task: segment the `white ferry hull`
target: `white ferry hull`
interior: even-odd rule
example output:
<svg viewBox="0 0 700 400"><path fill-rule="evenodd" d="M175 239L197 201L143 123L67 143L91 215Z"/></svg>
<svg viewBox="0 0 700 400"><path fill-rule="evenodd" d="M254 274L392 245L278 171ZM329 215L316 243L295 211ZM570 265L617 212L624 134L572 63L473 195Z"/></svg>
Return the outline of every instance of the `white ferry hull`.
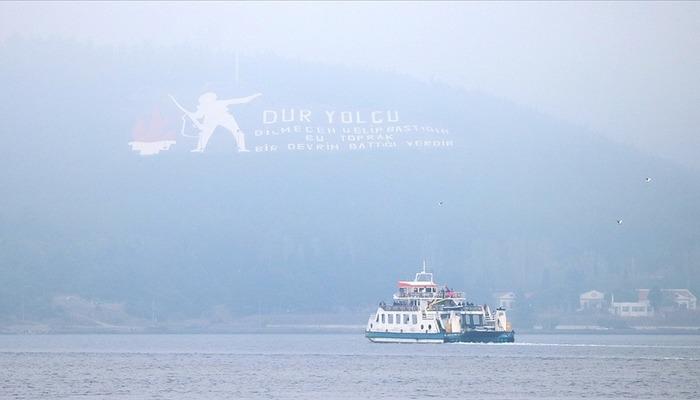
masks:
<svg viewBox="0 0 700 400"><path fill-rule="evenodd" d="M375 343L444 343L445 341L444 334L438 333L403 333L371 332L366 332L366 337L371 341Z"/></svg>
<svg viewBox="0 0 700 400"><path fill-rule="evenodd" d="M475 343L510 343L514 342L514 331L507 332L487 331L475 331L459 333L418 333L378 332L366 331L365 336L371 341L377 343L454 343L458 342Z"/></svg>

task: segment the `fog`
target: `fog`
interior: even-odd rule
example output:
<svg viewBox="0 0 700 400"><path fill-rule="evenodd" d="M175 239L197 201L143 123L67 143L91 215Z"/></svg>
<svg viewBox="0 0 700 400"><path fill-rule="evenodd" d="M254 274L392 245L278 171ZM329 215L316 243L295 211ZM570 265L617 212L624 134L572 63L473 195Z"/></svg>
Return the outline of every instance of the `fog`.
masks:
<svg viewBox="0 0 700 400"><path fill-rule="evenodd" d="M0 40L17 36L71 39L94 44L170 46L184 44L212 49L258 53L270 52L288 58L403 73L424 81L438 80L507 99L651 153L697 168L700 139L696 133L700 87L700 34L697 22L700 17L700 7L692 2L550 3L394 3L252 3L228 4L158 3L29 3L3 3L0 15Z"/></svg>
<svg viewBox="0 0 700 400"><path fill-rule="evenodd" d="M363 317L379 300L389 300L397 279L410 279L425 259L439 282L463 289L476 301L493 303L494 292L509 291L533 300L519 315L524 324L543 311L573 313L580 293L593 289L625 296L638 288L679 287L700 291L700 186L697 160L698 50L696 4L379 4L81 4L0 4L0 63L2 138L0 185L0 318L5 324L66 318L95 303L117 305L110 319L231 320L257 314L359 313ZM206 108L206 92L234 101L224 112ZM202 139L207 119L218 121L208 141ZM204 123L183 115L183 110L202 113Z"/></svg>

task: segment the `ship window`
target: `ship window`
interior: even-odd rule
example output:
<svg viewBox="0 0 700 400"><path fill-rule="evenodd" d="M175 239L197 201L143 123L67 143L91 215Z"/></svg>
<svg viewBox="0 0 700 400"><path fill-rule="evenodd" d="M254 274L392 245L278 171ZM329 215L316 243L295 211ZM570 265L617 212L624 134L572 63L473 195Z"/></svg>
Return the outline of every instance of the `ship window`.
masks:
<svg viewBox="0 0 700 400"><path fill-rule="evenodd" d="M410 320L410 315L408 314L404 314L404 322L402 323L406 324L409 324Z"/></svg>
<svg viewBox="0 0 700 400"><path fill-rule="evenodd" d="M400 324L401 322L401 316L400 314L396 314L395 317L395 322L396 324Z"/></svg>
<svg viewBox="0 0 700 400"><path fill-rule="evenodd" d="M389 324L393 324L394 321L393 314L388 314L388 322Z"/></svg>
<svg viewBox="0 0 700 400"><path fill-rule="evenodd" d="M384 323L385 323L385 314L381 314L381 322Z"/></svg>
<svg viewBox="0 0 700 400"><path fill-rule="evenodd" d="M417 315L413 314L412 317L412 322L413 324L417 324Z"/></svg>
<svg viewBox="0 0 700 400"><path fill-rule="evenodd" d="M428 325L428 330L431 330L432 328L431 324Z"/></svg>
<svg viewBox="0 0 700 400"><path fill-rule="evenodd" d="M376 317L375 322L379 322L379 314L377 314Z"/></svg>
<svg viewBox="0 0 700 400"><path fill-rule="evenodd" d="M423 330L424 329L424 325L421 324L420 329Z"/></svg>

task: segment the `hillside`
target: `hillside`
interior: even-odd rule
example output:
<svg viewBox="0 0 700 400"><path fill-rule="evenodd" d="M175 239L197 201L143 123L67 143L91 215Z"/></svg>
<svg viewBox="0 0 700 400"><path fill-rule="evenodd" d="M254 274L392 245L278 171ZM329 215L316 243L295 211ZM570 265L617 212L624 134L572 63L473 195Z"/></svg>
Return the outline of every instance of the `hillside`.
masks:
<svg viewBox="0 0 700 400"><path fill-rule="evenodd" d="M424 83L390 73L302 63L269 55L236 55L183 48L100 48L73 43L26 41L0 47L0 91L3 121L0 163L0 316L17 319L22 306L30 318L42 319L56 313L55 296L69 294L125 306L118 312L149 319L154 309L172 319L202 316L222 307L234 315L250 315L261 311L297 313L319 310L363 310L390 296L396 280L410 277L426 258L440 281L464 289L478 301L487 302L494 290L546 292L552 302L574 304L579 293L594 287L603 290L683 286L700 293L700 181L698 173L606 140L590 132L504 100L435 83ZM217 128L203 153L192 153L198 139L180 135L181 113L167 95L193 110L204 92L239 98L262 92L261 97L231 109L246 136L250 153L236 152L236 140L222 127ZM127 143L157 138L176 142L154 155L141 155ZM375 126L392 127L393 132L341 131ZM282 123L282 110L298 110L292 122ZM366 146L351 148L349 135L355 135ZM185 134L197 133L186 120ZM343 124L341 114L347 111L351 121ZM280 151L261 151L274 146Z"/></svg>

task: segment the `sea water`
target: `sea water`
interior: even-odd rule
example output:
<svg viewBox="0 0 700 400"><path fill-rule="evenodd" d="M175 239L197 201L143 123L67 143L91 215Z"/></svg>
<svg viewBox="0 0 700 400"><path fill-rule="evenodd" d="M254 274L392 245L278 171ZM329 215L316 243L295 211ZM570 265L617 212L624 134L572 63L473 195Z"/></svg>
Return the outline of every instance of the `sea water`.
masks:
<svg viewBox="0 0 700 400"><path fill-rule="evenodd" d="M372 344L360 334L235 334L231 335L72 335L0 336L0 399L299 399L418 399L422 398L459 399L569 399L573 398L700 399L700 335L517 335L515 344Z"/></svg>

